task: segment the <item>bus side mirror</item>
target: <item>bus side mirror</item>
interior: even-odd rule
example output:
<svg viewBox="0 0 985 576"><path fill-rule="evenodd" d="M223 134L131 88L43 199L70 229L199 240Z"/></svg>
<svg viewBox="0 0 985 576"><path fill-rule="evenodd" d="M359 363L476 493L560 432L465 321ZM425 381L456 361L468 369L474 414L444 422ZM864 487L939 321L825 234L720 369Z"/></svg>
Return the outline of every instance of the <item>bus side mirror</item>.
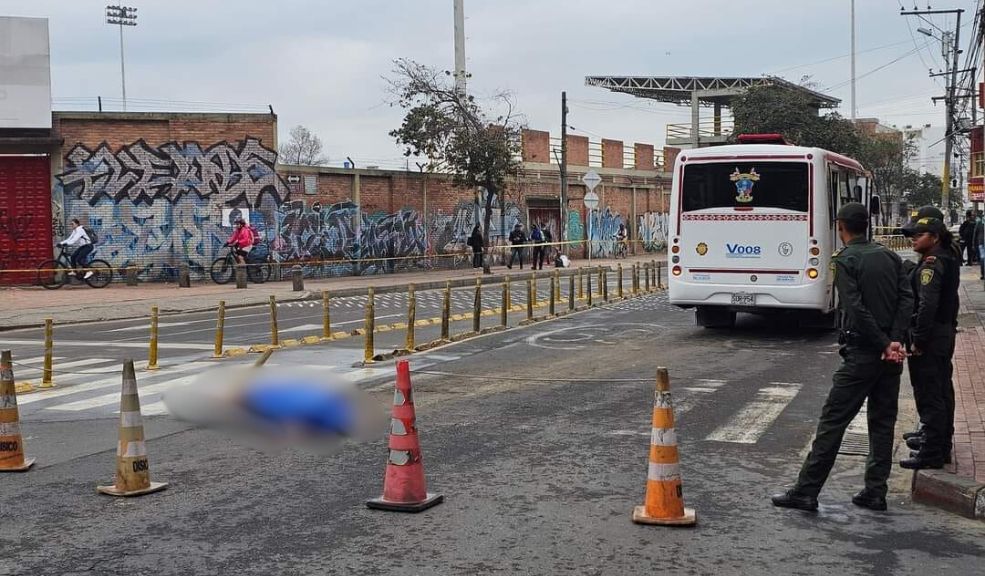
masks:
<svg viewBox="0 0 985 576"><path fill-rule="evenodd" d="M881 211L881 202L879 196L873 195L870 199L870 214L873 216L878 216Z"/></svg>

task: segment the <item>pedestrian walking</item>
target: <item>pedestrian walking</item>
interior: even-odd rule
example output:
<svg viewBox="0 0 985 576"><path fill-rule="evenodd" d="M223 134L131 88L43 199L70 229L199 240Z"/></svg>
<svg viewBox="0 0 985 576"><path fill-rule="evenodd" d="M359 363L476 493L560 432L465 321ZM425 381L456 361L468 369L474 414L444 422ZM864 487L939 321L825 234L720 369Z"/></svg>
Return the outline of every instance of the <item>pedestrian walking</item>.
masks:
<svg viewBox="0 0 985 576"><path fill-rule="evenodd" d="M983 215L982 211L978 211L977 215L977 219L973 242L978 251L980 271L980 279L985 281L985 215Z"/></svg>
<svg viewBox="0 0 985 576"><path fill-rule="evenodd" d="M783 493L772 496L772 505L811 511L818 509L817 497L834 464L845 431L867 399L869 450L865 473L865 488L852 497L854 505L875 510L886 510L887 479L890 475L900 378L905 351L902 342L912 312L913 296L901 259L896 253L867 239L869 213L863 204L849 202L837 212L837 230L844 247L832 254L831 269L839 299L841 365L833 375L833 385L824 404L811 450L803 464L794 487Z"/></svg>
<svg viewBox="0 0 985 576"><path fill-rule="evenodd" d="M511 253L509 262L506 266L511 270L515 259L519 258L520 269L523 269L523 247L527 240L526 234L523 231L521 223L517 223L509 236L509 240L511 244Z"/></svg>
<svg viewBox="0 0 985 576"><path fill-rule="evenodd" d="M543 269L544 256L545 256L544 236L539 225L537 224L532 225L530 240L533 245L532 266L533 270Z"/></svg>
<svg viewBox="0 0 985 576"><path fill-rule="evenodd" d="M472 268L481 268L483 265L483 257L484 239L478 223L474 228L470 236L467 241L467 245L471 247L473 255L472 260Z"/></svg>
<svg viewBox="0 0 985 576"><path fill-rule="evenodd" d="M907 445L916 451L900 462L900 466L907 469L940 468L949 461L952 447L954 410L953 361L959 302L958 292L960 279L961 252L944 222L943 215L936 207L928 206L921 209L912 221L903 226L903 234L911 238L914 251L920 255L920 262L910 275L910 282L914 295L915 303L908 337L909 353L908 366L918 413L922 424L922 431L907 438Z"/></svg>
<svg viewBox="0 0 985 576"><path fill-rule="evenodd" d="M976 224L973 211L967 210L965 219L961 224L959 228L960 251L959 255L964 258L964 264L970 266L978 262L977 248L974 244L973 240Z"/></svg>
<svg viewBox="0 0 985 576"><path fill-rule="evenodd" d="M555 252L556 248L553 243L554 241L553 235L549 227L541 223L541 230L543 235L545 246L545 258L550 263L555 261Z"/></svg>

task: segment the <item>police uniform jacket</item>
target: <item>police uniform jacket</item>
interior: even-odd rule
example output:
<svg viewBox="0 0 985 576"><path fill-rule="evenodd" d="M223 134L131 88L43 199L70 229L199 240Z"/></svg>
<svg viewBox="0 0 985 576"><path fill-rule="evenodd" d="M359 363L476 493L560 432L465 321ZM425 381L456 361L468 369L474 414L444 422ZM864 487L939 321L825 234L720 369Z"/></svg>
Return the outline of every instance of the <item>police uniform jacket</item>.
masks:
<svg viewBox="0 0 985 576"><path fill-rule="evenodd" d="M959 303L958 290L960 279L960 262L953 246L938 245L931 253L924 256L912 273L910 279L915 298L915 304L910 335L911 343L924 352L949 353L955 336Z"/></svg>
<svg viewBox="0 0 985 576"><path fill-rule="evenodd" d="M901 259L896 253L881 245L861 237L851 240L844 248L833 254L831 266L835 275L834 284L838 294L843 343L878 355L893 341L902 342L911 317L913 306L913 297L909 281Z"/></svg>

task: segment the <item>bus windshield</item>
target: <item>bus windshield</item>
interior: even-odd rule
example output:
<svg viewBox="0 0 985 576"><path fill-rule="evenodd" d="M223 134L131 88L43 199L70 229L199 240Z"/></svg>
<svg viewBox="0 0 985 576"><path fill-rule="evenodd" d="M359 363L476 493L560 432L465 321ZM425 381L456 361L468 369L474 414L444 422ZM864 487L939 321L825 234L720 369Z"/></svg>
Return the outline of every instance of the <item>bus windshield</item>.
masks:
<svg viewBox="0 0 985 576"><path fill-rule="evenodd" d="M804 162L739 162L726 163L690 164L684 169L682 202L681 211L688 212L713 208L772 208L807 212L809 205L809 187L808 164Z"/></svg>

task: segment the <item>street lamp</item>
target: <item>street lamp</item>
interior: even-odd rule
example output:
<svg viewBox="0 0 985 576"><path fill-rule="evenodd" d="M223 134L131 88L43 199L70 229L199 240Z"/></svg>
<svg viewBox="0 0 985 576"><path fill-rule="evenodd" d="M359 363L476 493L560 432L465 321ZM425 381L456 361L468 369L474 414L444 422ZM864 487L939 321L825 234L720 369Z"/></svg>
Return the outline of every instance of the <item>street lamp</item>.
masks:
<svg viewBox="0 0 985 576"><path fill-rule="evenodd" d="M123 26L137 26L137 8L130 7L119 5L106 5L106 24L119 25L120 37L121 71L123 109L125 112L127 108L126 99L126 93L125 72L124 53Z"/></svg>
<svg viewBox="0 0 985 576"><path fill-rule="evenodd" d="M926 28L922 27L918 27L917 30L919 33L929 37L934 37L933 32L930 30Z"/></svg>

